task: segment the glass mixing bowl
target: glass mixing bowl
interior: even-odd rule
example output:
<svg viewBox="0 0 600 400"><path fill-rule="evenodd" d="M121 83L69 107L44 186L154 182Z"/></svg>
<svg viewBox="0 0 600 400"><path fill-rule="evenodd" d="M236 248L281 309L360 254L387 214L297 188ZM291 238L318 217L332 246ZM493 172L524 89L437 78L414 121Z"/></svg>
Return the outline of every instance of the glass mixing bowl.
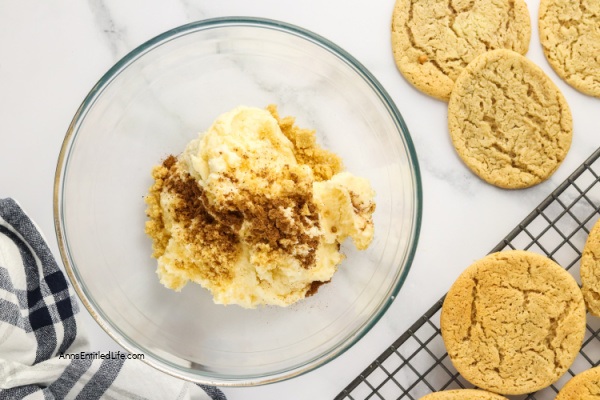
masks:
<svg viewBox="0 0 600 400"><path fill-rule="evenodd" d="M335 358L357 341L378 321L402 286L415 253L421 218L422 193L416 155L407 129L395 105L376 79L353 57L329 41L304 29L275 21L247 18L201 20L166 32L135 49L110 69L90 92L75 115L64 140L57 167L54 201L56 228L61 255L71 281L83 304L106 332L131 353L144 353L146 363L180 378L211 385L255 385L289 378L313 369ZM292 115L300 127L315 129L321 145L343 157L347 171L369 179L376 192L375 236L367 251L357 251L349 240L341 247L346 257L330 283L321 287L317 294L287 308L265 307L252 310L214 304L208 291L195 284L188 284L179 294L159 284L149 238L144 234L145 208L144 198L151 183L151 169L168 155L181 153L188 141L207 129L217 116L239 105L263 107L275 103L281 116Z"/></svg>

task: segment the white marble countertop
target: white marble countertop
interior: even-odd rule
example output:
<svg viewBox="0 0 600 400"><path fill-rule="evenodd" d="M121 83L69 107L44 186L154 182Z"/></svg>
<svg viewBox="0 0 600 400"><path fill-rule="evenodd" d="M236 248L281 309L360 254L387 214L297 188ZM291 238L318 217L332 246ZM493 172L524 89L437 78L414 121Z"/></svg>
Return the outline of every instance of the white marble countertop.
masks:
<svg viewBox="0 0 600 400"><path fill-rule="evenodd" d="M118 60L137 46L160 33L191 21L224 16L254 16L275 19L304 27L332 41L350 53L368 68L387 90L405 119L415 144L422 172L424 208L420 241L415 259L405 284L390 309L365 337L334 361L312 372L284 382L251 388L224 388L229 399L332 399L442 295L465 267L488 252L543 199L600 145L600 100L581 94L564 83L551 69L544 57L537 36L538 0L528 0L533 32L528 57L537 63L560 87L571 107L574 120L574 135L571 149L564 163L548 181L530 189L509 191L490 186L473 175L460 161L450 143L446 123L446 104L423 95L412 88L396 69L390 47L390 24L394 0L295 0L230 0L212 1L190 0L118 0L56 1L6 0L0 3L0 172L0 197L14 197L38 224L48 239L50 247L60 262L54 231L52 202L54 175L58 154L67 128L80 103L97 80ZM94 351L113 349L116 345L97 325L82 307Z"/></svg>

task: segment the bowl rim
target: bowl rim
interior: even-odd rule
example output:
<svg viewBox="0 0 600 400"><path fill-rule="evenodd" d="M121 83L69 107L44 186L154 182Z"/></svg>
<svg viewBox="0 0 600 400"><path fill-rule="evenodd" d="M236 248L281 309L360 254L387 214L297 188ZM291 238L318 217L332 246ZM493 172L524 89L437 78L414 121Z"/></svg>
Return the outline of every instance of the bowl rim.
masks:
<svg viewBox="0 0 600 400"><path fill-rule="evenodd" d="M131 353L144 351L128 337L104 318L91 297L86 294L77 277L76 265L72 264L62 220L62 189L71 146L77 134L80 123L103 91L119 73L140 57L161 45L182 36L198 31L217 28L242 26L275 30L302 38L328 51L351 67L372 89L380 98L401 134L412 171L413 197L413 218L404 268L400 272L388 298L382 301L375 313L335 348L329 350L297 366L269 375L254 376L249 378L228 378L197 374L187 371L163 358L155 355L145 356L143 360L146 364L177 378L205 385L229 387L255 386L282 381L304 374L328 363L338 357L364 337L381 318L389 308L403 285L414 260L421 228L423 200L421 176L416 152L411 136L402 116L388 93L368 69L349 53L331 41L307 29L285 22L266 18L239 16L230 16L204 19L179 26L164 32L146 41L129 52L119 60L99 79L86 96L77 110L67 130L60 149L55 172L53 202L54 226L61 258L70 281L81 302L99 326L118 344Z"/></svg>

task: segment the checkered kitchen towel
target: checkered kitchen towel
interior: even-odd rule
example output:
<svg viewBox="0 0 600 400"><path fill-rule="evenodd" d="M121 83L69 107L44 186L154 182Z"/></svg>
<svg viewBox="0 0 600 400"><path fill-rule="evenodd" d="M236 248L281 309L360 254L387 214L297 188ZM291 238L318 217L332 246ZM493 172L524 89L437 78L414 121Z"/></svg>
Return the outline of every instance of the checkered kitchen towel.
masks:
<svg viewBox="0 0 600 400"><path fill-rule="evenodd" d="M225 400L224 394L216 388L196 385L182 381L158 371L139 360L127 359L77 359L59 358L58 354L73 354L89 351L86 335L80 328L77 304L72 289L59 268L39 231L13 199L0 199L0 399L75 399L79 400L98 399L200 399Z"/></svg>

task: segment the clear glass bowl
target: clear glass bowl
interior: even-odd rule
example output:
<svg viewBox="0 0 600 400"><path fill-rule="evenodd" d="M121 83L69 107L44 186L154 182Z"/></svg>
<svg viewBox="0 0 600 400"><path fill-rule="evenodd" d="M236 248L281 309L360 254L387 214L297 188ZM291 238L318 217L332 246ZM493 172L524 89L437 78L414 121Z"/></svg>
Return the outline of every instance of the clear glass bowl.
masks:
<svg viewBox="0 0 600 400"><path fill-rule="evenodd" d="M145 361L164 372L195 382L214 385L255 385L289 378L313 369L335 358L358 340L378 321L402 286L415 252L420 225L422 201L420 178L415 152L407 129L395 105L376 79L353 57L329 41L303 29L276 21L248 18L211 19L179 27L150 40L127 55L103 76L79 108L67 133L60 154L55 182L55 221L60 250L69 277L82 302L105 331L130 352L145 353ZM188 284L180 294L164 288L157 279L155 260L151 258L151 240L144 234L145 212L144 198L151 183L150 169L168 155L180 153L188 141L207 128L218 115L240 105L263 107L276 103L282 116L294 115L299 126L314 129L322 146L341 155L349 172L368 178L376 191L375 238L367 251L357 251L349 241L341 247L347 257L330 283L321 287L317 294L288 308L266 307L253 310L214 304L208 291L195 284Z"/></svg>

